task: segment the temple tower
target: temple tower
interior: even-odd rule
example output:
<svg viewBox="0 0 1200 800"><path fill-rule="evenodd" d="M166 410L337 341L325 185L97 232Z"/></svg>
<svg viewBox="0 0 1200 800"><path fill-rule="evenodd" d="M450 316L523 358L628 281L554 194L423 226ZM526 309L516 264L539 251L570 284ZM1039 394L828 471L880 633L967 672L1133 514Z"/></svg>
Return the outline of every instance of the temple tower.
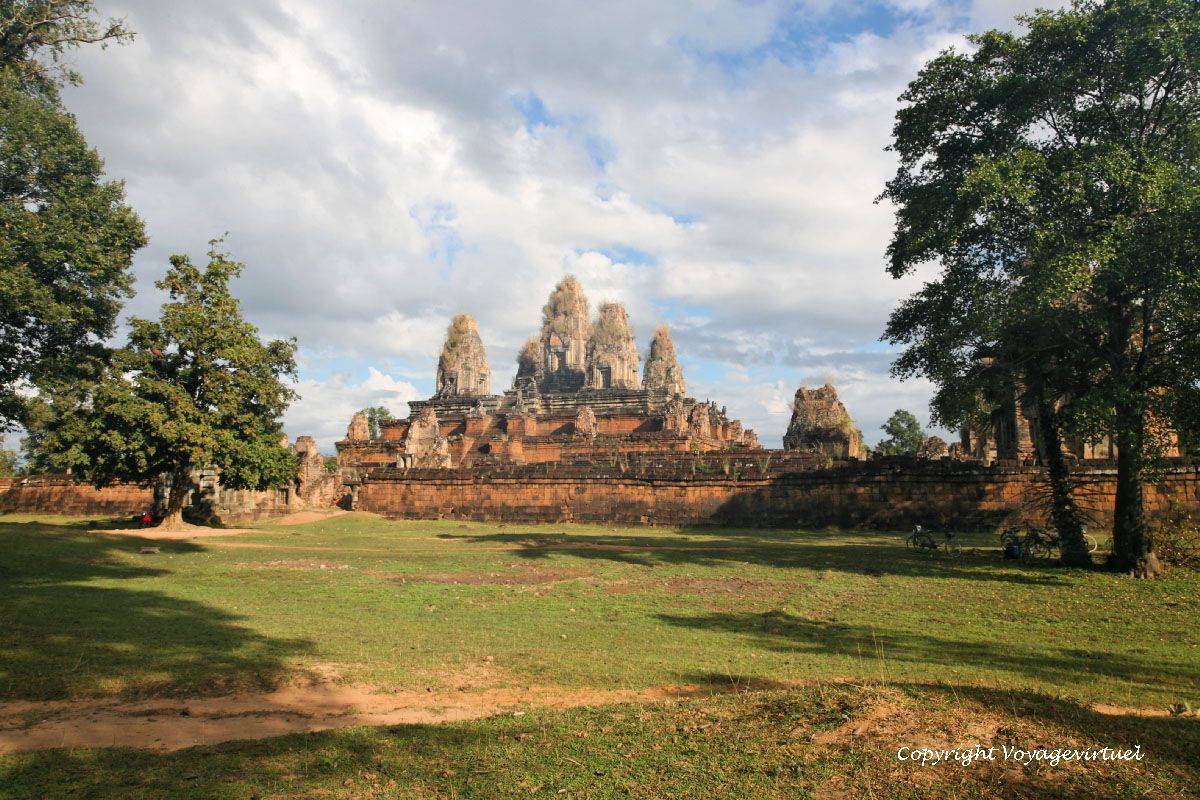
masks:
<svg viewBox="0 0 1200 800"><path fill-rule="evenodd" d="M470 315L460 314L455 316L447 331L447 336L438 364L435 397L476 397L491 394L490 369L475 320Z"/></svg>
<svg viewBox="0 0 1200 800"><path fill-rule="evenodd" d="M606 302L601 304L598 318L592 327L587 353L587 378L586 387L592 389L636 389L638 385L638 371L640 359L624 306L617 303Z"/></svg>
<svg viewBox="0 0 1200 800"><path fill-rule="evenodd" d="M861 432L856 428L845 407L839 399L836 390L829 382L819 388L811 390L802 385L796 392L793 403L793 413L783 441L785 449L819 453L835 457L865 458L866 454Z"/></svg>
<svg viewBox="0 0 1200 800"><path fill-rule="evenodd" d="M569 274L556 286L543 309L543 324L540 338L543 356L543 378L538 387L545 391L571 392L580 390L586 383L589 324L588 303L579 282Z"/></svg>
<svg viewBox="0 0 1200 800"><path fill-rule="evenodd" d="M544 352L540 338L535 336L526 340L518 356L518 365L513 387L526 389L540 385L544 378Z"/></svg>
<svg viewBox="0 0 1200 800"><path fill-rule="evenodd" d="M662 325L656 331L650 347L643 375L642 388L649 390L662 390L673 396L685 394L686 390L683 374L677 359L675 347L667 325Z"/></svg>

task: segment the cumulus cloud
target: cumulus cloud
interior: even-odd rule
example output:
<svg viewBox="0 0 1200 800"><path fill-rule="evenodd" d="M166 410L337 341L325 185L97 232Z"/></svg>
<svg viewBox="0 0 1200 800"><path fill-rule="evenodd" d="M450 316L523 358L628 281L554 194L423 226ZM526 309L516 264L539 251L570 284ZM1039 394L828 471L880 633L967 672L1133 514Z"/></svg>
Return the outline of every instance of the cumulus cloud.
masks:
<svg viewBox="0 0 1200 800"><path fill-rule="evenodd" d="M351 416L358 410L369 407L384 406L399 418L407 415L407 402L420 398L421 394L414 385L369 367L365 379L356 382L345 374L335 373L318 380L310 378L301 379L296 388L300 397L289 410L285 418L286 425L291 435L304 434L312 435L325 447L344 436Z"/></svg>
<svg viewBox="0 0 1200 800"><path fill-rule="evenodd" d="M897 95L925 58L985 25L1006 25L1030 4L1009 0L856 2L544 3L480 4L223 0L194 4L111 0L101 10L124 17L139 36L133 45L78 55L87 83L66 98L147 221L152 243L136 262L140 293L130 311L151 314L159 299L151 287L172 252L202 253L206 240L228 230L228 247L249 266L237 289L248 314L268 335L296 336L301 344L303 400L288 414L289 433L315 433L327 450L356 408L390 397L397 405L429 391L444 328L454 313L467 310L478 318L498 388L510 380L519 343L537 328L540 307L553 284L567 272L578 274L594 306L609 298L626 303L642 347L660 322L672 324L689 383L756 427L766 445L779 445L791 396L799 382L832 375L870 442L897 404L924 413L930 387L889 378L889 354L876 342L889 310L918 280L892 281L882 269L892 210L873 202L895 165L886 146Z"/></svg>

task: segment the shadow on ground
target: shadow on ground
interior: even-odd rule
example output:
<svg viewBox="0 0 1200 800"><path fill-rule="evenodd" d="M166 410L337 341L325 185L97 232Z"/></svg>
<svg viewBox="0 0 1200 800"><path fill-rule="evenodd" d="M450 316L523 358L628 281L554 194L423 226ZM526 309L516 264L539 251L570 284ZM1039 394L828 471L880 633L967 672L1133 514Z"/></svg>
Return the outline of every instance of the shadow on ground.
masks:
<svg viewBox="0 0 1200 800"><path fill-rule="evenodd" d="M658 614L658 619L677 627L739 635L750 638L760 648L785 653L853 656L877 664L885 675L889 664L905 663L951 667L961 666L997 672L1006 672L1052 684L1068 686L1102 677L1155 691L1178 692L1181 697L1195 697L1200 689L1200 668L1194 663L1174 663L1107 652L1102 653L1066 648L1029 649L1004 642L985 642L941 637L935 633L913 633L876 627L810 619L779 610L763 612L717 612L695 616ZM710 675L684 675L681 681L708 683L721 677Z"/></svg>
<svg viewBox="0 0 1200 800"><path fill-rule="evenodd" d="M718 695L666 705L546 711L450 724L353 729L226 744L165 754L126 750L46 751L0 759L0 781L27 796L150 797L218 798L267 796L376 797L450 797L607 796L704 798L749 796L780 799L823 794L822 788L871 786L876 796L950 798L1181 796L1200 776L1194 755L1200 745L1200 720L1114 716L1033 692L912 684L898 687L908 698L902 727L929 730L932 735L961 729L983 713L1000 718L999 734L1022 746L1140 747L1150 756L1143 765L1080 766L1064 784L1061 771L988 770L982 765L941 769L898 768L893 743L872 729L819 748L811 744L814 733L832 730L850 719L869 718L874 705L896 693L868 686L829 685L744 692L725 684Z"/></svg>
<svg viewBox="0 0 1200 800"><path fill-rule="evenodd" d="M977 550L968 546L957 557L941 554L924 555L907 551L901 534L842 532L809 532L696 528L688 536L649 532L645 534L592 534L531 531L488 534L438 534L443 539L514 546L518 555L532 560L562 555L641 566L672 565L712 566L741 563L784 568L804 568L874 576L891 575L952 578L1050 586L1067 585L1067 579L1052 567L1024 564L1018 568L1001 561L996 550Z"/></svg>
<svg viewBox="0 0 1200 800"><path fill-rule="evenodd" d="M268 688L277 685L286 675L285 659L311 649L308 640L268 638L239 623L242 617L162 591L144 588L161 578L165 589L171 577L168 556L200 552L204 547L187 541L152 541L128 536L114 537L87 533L94 523L16 523L0 521L0 698L49 699L115 694L134 696L145 694L220 693L243 688ZM146 546L158 548L158 554L138 554ZM137 580L136 587L121 584Z"/></svg>

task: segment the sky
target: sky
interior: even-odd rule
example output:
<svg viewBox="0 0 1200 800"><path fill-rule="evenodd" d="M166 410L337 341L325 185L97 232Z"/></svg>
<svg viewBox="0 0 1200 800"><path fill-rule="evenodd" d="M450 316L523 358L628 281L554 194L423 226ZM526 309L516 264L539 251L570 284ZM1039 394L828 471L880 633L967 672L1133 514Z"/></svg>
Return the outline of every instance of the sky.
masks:
<svg viewBox="0 0 1200 800"><path fill-rule="evenodd" d="M566 273L578 276L594 309L605 299L626 304L643 357L655 326L670 324L691 395L715 400L758 432L764 446L779 447L797 386L833 382L869 444L881 439L880 425L898 407L928 419L929 384L891 378L892 349L879 340L889 312L922 278L891 279L883 267L894 211L875 200L896 166L887 146L898 95L923 62L975 29L1014 28L1013 17L1041 3L1001 0L854 2L453 2L261 0L98 0L100 13L123 18L138 35L132 44L79 51L72 59L86 83L65 93L66 104L146 222L150 243L135 259L138 293L126 311L152 317L163 298L153 287L174 252L201 259L215 236L247 267L235 286L247 316L266 336L298 339L299 397L284 419L289 435L312 434L328 453L358 408L381 404L403 417L407 401L430 396L444 332L455 312L471 313L478 321L498 392L510 386L520 344L539 329L541 305Z"/></svg>

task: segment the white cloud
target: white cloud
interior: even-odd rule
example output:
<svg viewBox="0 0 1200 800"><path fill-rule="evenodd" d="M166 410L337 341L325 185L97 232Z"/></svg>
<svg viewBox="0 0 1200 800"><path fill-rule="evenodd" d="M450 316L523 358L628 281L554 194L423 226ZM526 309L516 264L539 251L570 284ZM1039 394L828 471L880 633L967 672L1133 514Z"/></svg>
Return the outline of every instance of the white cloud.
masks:
<svg viewBox="0 0 1200 800"><path fill-rule="evenodd" d="M323 452L333 454L333 442L343 439L351 416L359 410L368 407L383 406L399 417L407 416L407 402L420 398L420 393L412 383L400 380L371 367L366 377L356 384L345 374L335 373L322 380L303 379L295 386L301 398L294 403L285 416L285 428L291 438L305 434L314 436Z"/></svg>
<svg viewBox="0 0 1200 800"><path fill-rule="evenodd" d="M892 210L872 202L895 166L886 146L898 94L925 59L973 29L1003 23L1026 4L983 0L970 5L903 0L890 3L771 2L506 4L503 14L459 2L327 4L313 0L219 0L193 5L115 0L104 11L125 16L140 36L133 45L79 55L87 83L67 100L148 223L152 243L137 262L141 294L131 309L146 315L158 301L150 286L174 251L200 253L207 238L229 230L229 248L249 265L237 288L248 314L269 335L297 336L301 344L303 400L287 416L291 433L313 432L326 442L341 435L352 411L383 395L374 375L413 378L389 394L402 403L432 379L441 338L452 314L466 310L478 318L498 389L511 378L516 349L536 328L544 297L564 272L578 273L593 303L612 298L627 303L642 348L657 323L672 323L690 380L758 428L765 443L777 445L787 420L778 403L815 372L833 373L868 438L899 403L923 415L930 387L893 381L876 341L890 309L917 281L891 281L882 269ZM703 380L751 364L747 381ZM327 378L318 366L333 360L345 366Z"/></svg>

